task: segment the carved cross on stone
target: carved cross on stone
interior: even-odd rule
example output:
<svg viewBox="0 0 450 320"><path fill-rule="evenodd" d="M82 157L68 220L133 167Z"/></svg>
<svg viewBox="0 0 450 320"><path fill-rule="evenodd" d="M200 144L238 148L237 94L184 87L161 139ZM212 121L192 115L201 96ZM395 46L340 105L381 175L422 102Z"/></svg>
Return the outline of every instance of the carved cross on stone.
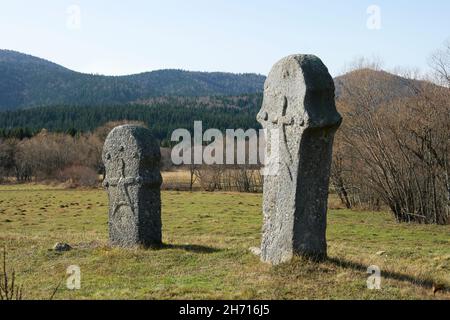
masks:
<svg viewBox="0 0 450 320"><path fill-rule="evenodd" d="M281 161L285 166L288 171L290 180L293 180L292 173L293 167L292 169L293 160L290 148L289 148L287 136L287 128L295 125L296 117L292 114L288 114L288 100L286 96L283 96L282 102L281 115L275 115L269 118L267 111L262 111L257 117L258 121L267 129L269 130L267 139L271 139L271 135L275 134L278 142L274 148L267 148L265 153L277 153L272 160ZM304 121L300 121L300 125L303 126Z"/></svg>
<svg viewBox="0 0 450 320"><path fill-rule="evenodd" d="M136 179L132 177L125 178L125 163L123 159L119 159L122 162L121 175L118 179L116 178L112 178L107 180L105 179L104 185L106 188L113 187L117 187L117 193L115 197L114 196L114 201L112 205L112 214L114 215L120 206L126 205L130 207L134 214L134 205L130 197L128 190L128 186L136 184Z"/></svg>
<svg viewBox="0 0 450 320"><path fill-rule="evenodd" d="M103 151L103 159L105 166L106 175L104 183L109 195L109 216L110 240L113 245L128 247L137 245L152 246L159 246L161 242L161 211L160 186L162 181L159 169L160 155L159 146L155 139L151 136L149 130L140 126L125 125L113 129L106 139Z"/></svg>
<svg viewBox="0 0 450 320"><path fill-rule="evenodd" d="M267 131L267 135L272 135L271 130L278 129L279 159L280 166L278 173L264 176L263 205L263 213L264 217L261 256L262 261L277 264L290 260L294 254L298 254L320 258L326 257L326 218L329 178L332 154L333 135L341 123L341 118L335 107L334 96L334 82L327 69L320 59L311 55L294 55L285 58L274 65L266 80L262 107L257 119ZM266 140L266 155L273 153L272 138Z"/></svg>
<svg viewBox="0 0 450 320"><path fill-rule="evenodd" d="M277 126L280 130L281 138L281 144L283 148L283 152L288 156L283 158L284 163L286 164L289 170L290 174L291 174L290 166L292 165L292 157L287 143L286 126L290 126L294 124L294 119L293 115L287 116L288 101L286 96L285 98L284 96L283 101L282 113L281 117L275 117L272 121L273 124ZM292 179L292 176L289 177Z"/></svg>

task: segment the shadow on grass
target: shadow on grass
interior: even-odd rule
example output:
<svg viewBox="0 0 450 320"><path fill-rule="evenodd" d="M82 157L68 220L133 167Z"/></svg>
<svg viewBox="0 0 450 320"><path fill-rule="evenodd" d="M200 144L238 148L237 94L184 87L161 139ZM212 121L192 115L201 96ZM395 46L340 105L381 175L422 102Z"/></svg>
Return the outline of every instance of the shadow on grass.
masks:
<svg viewBox="0 0 450 320"><path fill-rule="evenodd" d="M170 249L178 249L190 252L199 253L212 253L219 252L222 250L220 249L206 246L198 245L194 245L186 244L188 245L170 244L163 244L157 249L161 250Z"/></svg>
<svg viewBox="0 0 450 320"><path fill-rule="evenodd" d="M416 277L409 275L396 272L389 271L385 271L381 270L381 275L382 277L404 282L408 282L411 284L432 290L434 290L439 287L438 291L449 293L450 291L450 287L437 283L431 279ZM363 264L339 258L329 257L324 260L324 261L332 264L339 267L351 269L362 272L366 273L368 266Z"/></svg>

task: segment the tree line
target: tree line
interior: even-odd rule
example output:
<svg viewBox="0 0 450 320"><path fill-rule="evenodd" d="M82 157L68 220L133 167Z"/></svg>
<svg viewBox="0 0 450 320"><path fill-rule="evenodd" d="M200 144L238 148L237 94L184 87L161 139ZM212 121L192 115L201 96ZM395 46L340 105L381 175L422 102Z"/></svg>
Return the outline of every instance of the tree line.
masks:
<svg viewBox="0 0 450 320"><path fill-rule="evenodd" d="M230 128L259 128L255 115L261 104L262 96L258 94L233 97L167 97L149 100L144 104L101 106L62 106L46 107L0 112L0 138L28 138L37 134L44 128L50 132L65 133L73 136L84 133L92 132L97 128L110 121L117 121L126 120L142 122L148 126L154 136L160 141L162 146L169 146L171 133L176 129L183 128L193 131L194 121L201 120L205 128L215 128L223 130Z"/></svg>

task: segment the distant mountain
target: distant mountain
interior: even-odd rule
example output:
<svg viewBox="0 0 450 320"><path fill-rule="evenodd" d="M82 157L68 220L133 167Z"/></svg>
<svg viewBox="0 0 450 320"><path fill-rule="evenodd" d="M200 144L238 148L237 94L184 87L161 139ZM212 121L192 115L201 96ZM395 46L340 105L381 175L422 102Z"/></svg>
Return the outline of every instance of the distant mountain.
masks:
<svg viewBox="0 0 450 320"><path fill-rule="evenodd" d="M92 105L123 104L147 100L155 97L166 96L219 96L250 94L262 92L265 79L264 75L250 74L245 74L194 72L179 70L162 70L126 76L106 76L85 74L73 71L51 62L32 56L9 50L0 50L0 110L27 108L39 106L60 105Z"/></svg>
<svg viewBox="0 0 450 320"><path fill-rule="evenodd" d="M0 50L0 111L26 109L37 107L57 107L59 117L62 106L70 106L72 111L82 106L90 108L98 106L125 106L130 105L194 107L201 106L206 109L211 108L248 108L249 104L255 111L260 106L255 102L254 95L261 97L265 76L254 74L244 74L193 72L178 70L162 70L126 76L104 76L79 73L43 59L12 51ZM374 103L382 103L396 99L414 96L419 88L428 83L408 79L382 71L360 69L335 78L336 100L343 102L354 94L372 95ZM21 119L13 121L11 117L12 124L2 121L2 128L24 125L34 127L38 124L33 122L37 119ZM17 119L22 116L21 112L8 115ZM39 124L45 124L45 119L40 119Z"/></svg>
<svg viewBox="0 0 450 320"><path fill-rule="evenodd" d="M374 99L375 103L382 103L395 100L401 98L411 97L417 94L419 88L423 88L424 85L430 85L430 83L422 81L414 80L409 79L383 71L379 71L370 69L359 69L345 74L334 79L336 99L341 101L347 99L353 94L358 94L371 95Z"/></svg>

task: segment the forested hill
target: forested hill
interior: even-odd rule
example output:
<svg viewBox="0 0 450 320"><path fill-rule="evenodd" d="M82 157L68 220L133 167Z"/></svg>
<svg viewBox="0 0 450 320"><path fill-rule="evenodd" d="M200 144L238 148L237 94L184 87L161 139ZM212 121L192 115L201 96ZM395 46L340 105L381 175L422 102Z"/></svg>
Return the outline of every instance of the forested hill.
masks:
<svg viewBox="0 0 450 320"><path fill-rule="evenodd" d="M161 70L126 76L104 76L79 73L39 58L8 50L0 50L0 110L27 108L39 106L62 105L87 105L94 106L110 104L122 104L145 101L154 97L167 96L191 96L238 95L262 92L265 76L254 74L245 74L194 72L178 70Z"/></svg>

